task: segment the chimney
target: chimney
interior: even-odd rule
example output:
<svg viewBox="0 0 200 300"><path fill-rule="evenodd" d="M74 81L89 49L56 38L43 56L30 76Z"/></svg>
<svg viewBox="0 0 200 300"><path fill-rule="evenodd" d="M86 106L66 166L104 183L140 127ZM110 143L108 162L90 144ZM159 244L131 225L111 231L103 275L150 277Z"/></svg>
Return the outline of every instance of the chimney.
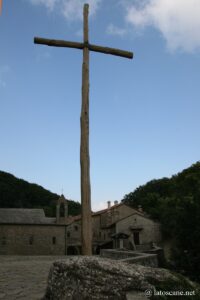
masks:
<svg viewBox="0 0 200 300"><path fill-rule="evenodd" d="M114 202L114 205L117 205L118 203L118 201L116 199Z"/></svg>
<svg viewBox="0 0 200 300"><path fill-rule="evenodd" d="M111 206L111 201L107 201L108 206L108 210Z"/></svg>

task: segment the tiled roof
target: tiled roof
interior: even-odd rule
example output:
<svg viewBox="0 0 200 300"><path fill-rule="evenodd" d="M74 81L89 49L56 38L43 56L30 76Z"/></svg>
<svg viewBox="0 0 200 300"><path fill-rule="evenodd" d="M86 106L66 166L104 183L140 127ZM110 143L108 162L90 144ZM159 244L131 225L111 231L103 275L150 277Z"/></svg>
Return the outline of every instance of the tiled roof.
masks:
<svg viewBox="0 0 200 300"><path fill-rule="evenodd" d="M81 220L81 215L76 215L78 216L68 216L67 219L67 225L69 225L73 223L74 222Z"/></svg>
<svg viewBox="0 0 200 300"><path fill-rule="evenodd" d="M126 205L125 204L121 202L122 203L116 204L114 205L109 208L104 209L96 212L93 212L92 215L97 215L107 212L108 210L116 208L122 205Z"/></svg>
<svg viewBox="0 0 200 300"><path fill-rule="evenodd" d="M96 216L106 213L106 212L115 208L116 208L120 207L118 206L127 205L122 202L118 204L116 204L114 205L109 208L104 209L96 212L92 212L92 216ZM74 216L72 216L68 217L67 223L70 224L77 221L81 220L81 213L80 215ZM134 210L135 210L136 213L137 211L137 210L132 208ZM114 221L113 224L117 222L115 221ZM110 225L112 225L111 223Z"/></svg>
<svg viewBox="0 0 200 300"><path fill-rule="evenodd" d="M15 224L50 224L55 223L55 218L49 218L45 217L44 210L42 209L31 209L11 208L0 208L0 223Z"/></svg>
<svg viewBox="0 0 200 300"><path fill-rule="evenodd" d="M139 215L139 216L150 220L154 222L154 223L158 223L158 224L160 223L152 219L150 215L148 215L144 212L140 212L136 210L135 212L118 220L115 222L117 223L127 218L131 217L135 215Z"/></svg>

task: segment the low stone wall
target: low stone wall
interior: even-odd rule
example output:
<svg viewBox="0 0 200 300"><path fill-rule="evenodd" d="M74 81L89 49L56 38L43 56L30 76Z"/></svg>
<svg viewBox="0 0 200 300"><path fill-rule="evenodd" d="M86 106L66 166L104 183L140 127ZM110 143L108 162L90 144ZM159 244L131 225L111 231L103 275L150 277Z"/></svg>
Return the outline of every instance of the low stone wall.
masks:
<svg viewBox="0 0 200 300"><path fill-rule="evenodd" d="M100 254L100 256L113 259L118 260L129 258L136 257L141 254L139 252L139 254L133 251L127 251L111 249L101 249Z"/></svg>
<svg viewBox="0 0 200 300"><path fill-rule="evenodd" d="M126 263L133 264L137 264L145 266L154 267L154 268L158 267L158 262L157 255L153 254L151 254L147 255L149 254L146 255L145 254L135 257L126 259L122 259L119 261Z"/></svg>
<svg viewBox="0 0 200 300"><path fill-rule="evenodd" d="M145 243L147 244L136 245L136 250L138 251L142 251L151 250L152 248L152 243Z"/></svg>
<svg viewBox="0 0 200 300"><path fill-rule="evenodd" d="M156 247L156 248L145 251L141 251L142 253L151 254L156 254L157 256L158 263L158 267L164 267L166 266L166 262L163 249L159 247ZM138 250L137 252L139 252Z"/></svg>
<svg viewBox="0 0 200 300"><path fill-rule="evenodd" d="M116 260L120 260L122 262L132 264L139 264L144 266L157 267L158 267L158 263L157 254L140 253L133 251L123 251L112 249L101 249L101 254L100 252L101 257L108 258Z"/></svg>

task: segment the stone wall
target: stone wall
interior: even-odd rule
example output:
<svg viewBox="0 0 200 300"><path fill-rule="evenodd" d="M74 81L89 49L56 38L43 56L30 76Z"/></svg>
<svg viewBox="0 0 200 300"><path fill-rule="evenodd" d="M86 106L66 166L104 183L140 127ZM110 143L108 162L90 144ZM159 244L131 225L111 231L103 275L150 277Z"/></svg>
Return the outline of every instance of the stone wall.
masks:
<svg viewBox="0 0 200 300"><path fill-rule="evenodd" d="M157 255L155 254L141 254L137 256L132 258L122 259L119 261L130 264L136 264L151 267L155 268L158 267L158 262Z"/></svg>
<svg viewBox="0 0 200 300"><path fill-rule="evenodd" d="M65 236L66 226L58 225L43 225L7 224L0 224L0 254L11 255L65 255L67 246Z"/></svg>
<svg viewBox="0 0 200 300"><path fill-rule="evenodd" d="M98 215L93 215L92 218L92 224L93 238L93 242L96 243L102 243L111 240L110 235L112 234L112 230L109 228L101 228L101 218L100 214Z"/></svg>
<svg viewBox="0 0 200 300"><path fill-rule="evenodd" d="M122 262L132 264L138 264L146 266L157 267L158 267L158 262L157 255L155 254L142 253L138 253L134 251L124 251L109 249L102 249L101 252L101 257L108 258L116 260L120 260Z"/></svg>
<svg viewBox="0 0 200 300"><path fill-rule="evenodd" d="M105 212L101 214L101 218L100 225L102 228L105 228L116 221L126 217L129 216L135 212L136 212L136 210L124 204L119 204L121 205L115 205L110 208L110 209Z"/></svg>
<svg viewBox="0 0 200 300"><path fill-rule="evenodd" d="M116 233L121 232L125 233L129 235L130 235L130 241L133 242L133 236L132 238L133 233L132 229L135 228L139 228L140 242L140 244L147 244L152 242L157 243L159 244L161 241L161 237L160 224L155 222L152 220L148 218L142 216L138 214L133 214L133 215L118 221L116 224Z"/></svg>
<svg viewBox="0 0 200 300"><path fill-rule="evenodd" d="M78 222L74 222L71 224L67 226L67 244L69 245L80 244L81 240L81 225L80 221Z"/></svg>

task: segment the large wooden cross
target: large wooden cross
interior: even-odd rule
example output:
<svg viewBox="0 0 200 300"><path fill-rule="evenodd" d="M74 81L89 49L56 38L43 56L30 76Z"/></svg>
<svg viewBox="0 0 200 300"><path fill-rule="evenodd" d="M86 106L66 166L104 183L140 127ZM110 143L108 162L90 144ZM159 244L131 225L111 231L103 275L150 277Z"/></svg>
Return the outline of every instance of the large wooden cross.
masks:
<svg viewBox="0 0 200 300"><path fill-rule="evenodd" d="M92 255L92 230L91 207L91 199L90 176L90 169L89 146L89 51L92 51L119 56L131 59L133 58L133 54L134 53L117 49L105 47L94 45L89 43L88 25L88 21L89 5L84 3L83 17L84 15L84 26L83 30L84 36L83 43L67 41L47 39L35 37L33 43L46 45L50 46L63 47L74 48L83 50L82 78L82 98L81 121L81 140L80 153L81 175L81 194L82 216L82 255Z"/></svg>
<svg viewBox="0 0 200 300"><path fill-rule="evenodd" d="M1 15L2 7L2 0L0 0L0 13Z"/></svg>

